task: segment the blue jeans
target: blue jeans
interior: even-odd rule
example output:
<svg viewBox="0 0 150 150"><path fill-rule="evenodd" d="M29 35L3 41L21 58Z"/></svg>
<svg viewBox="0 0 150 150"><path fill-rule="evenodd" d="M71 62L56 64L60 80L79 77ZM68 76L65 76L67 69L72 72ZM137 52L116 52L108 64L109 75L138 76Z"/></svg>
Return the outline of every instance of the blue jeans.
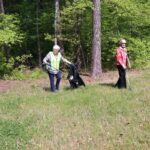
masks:
<svg viewBox="0 0 150 150"><path fill-rule="evenodd" d="M55 90L59 90L59 88L61 77L61 72L60 71L56 74L55 74L48 72L50 83L50 90L53 92L55 92ZM54 81L54 77L56 77L56 84L54 84L55 80Z"/></svg>

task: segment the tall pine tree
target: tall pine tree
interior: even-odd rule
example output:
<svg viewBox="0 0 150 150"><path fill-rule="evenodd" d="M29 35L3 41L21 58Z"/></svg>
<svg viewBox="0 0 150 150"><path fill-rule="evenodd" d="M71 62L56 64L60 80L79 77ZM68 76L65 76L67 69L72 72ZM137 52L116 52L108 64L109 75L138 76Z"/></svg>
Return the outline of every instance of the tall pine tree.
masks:
<svg viewBox="0 0 150 150"><path fill-rule="evenodd" d="M100 0L93 0L94 5L93 16L93 35L92 50L92 65L91 74L93 78L95 78L99 77L102 73L101 55L101 4L100 6L101 2Z"/></svg>

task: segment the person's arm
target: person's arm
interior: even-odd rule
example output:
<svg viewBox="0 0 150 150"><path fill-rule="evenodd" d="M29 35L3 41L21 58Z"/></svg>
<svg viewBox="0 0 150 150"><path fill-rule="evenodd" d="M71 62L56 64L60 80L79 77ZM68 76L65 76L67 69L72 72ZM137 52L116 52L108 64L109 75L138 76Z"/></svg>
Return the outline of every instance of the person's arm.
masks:
<svg viewBox="0 0 150 150"><path fill-rule="evenodd" d="M62 61L70 65L71 64L73 64L71 62L66 59L61 55L61 57Z"/></svg>
<svg viewBox="0 0 150 150"><path fill-rule="evenodd" d="M50 54L49 52L43 60L43 64L46 64L44 65L48 64L47 65L50 64Z"/></svg>

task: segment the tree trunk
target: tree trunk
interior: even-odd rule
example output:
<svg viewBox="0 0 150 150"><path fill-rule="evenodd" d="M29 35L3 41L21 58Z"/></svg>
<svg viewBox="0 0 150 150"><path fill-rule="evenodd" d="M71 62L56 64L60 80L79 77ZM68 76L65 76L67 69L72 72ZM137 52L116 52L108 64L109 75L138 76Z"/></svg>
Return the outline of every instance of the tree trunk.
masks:
<svg viewBox="0 0 150 150"><path fill-rule="evenodd" d="M37 37L37 41L38 55L38 59L39 67L42 67L41 56L41 47L40 40L39 27L39 10L40 12L39 8L40 0L36 0L36 29Z"/></svg>
<svg viewBox="0 0 150 150"><path fill-rule="evenodd" d="M82 65L82 70L84 67L85 71L87 67L86 68L86 64L83 50L82 46L81 37L81 27L82 19L80 15L77 15L76 21L77 19L77 21L75 29L75 33L77 34L79 42L77 45L77 51L75 55L76 57L75 61L78 67L78 71L79 70L81 69L81 65Z"/></svg>
<svg viewBox="0 0 150 150"><path fill-rule="evenodd" d="M9 60L9 50L7 45L5 44L4 43L1 47L1 48L3 51L5 55L6 61L8 64ZM0 0L0 12L1 14L5 14L5 12L3 0Z"/></svg>
<svg viewBox="0 0 150 150"><path fill-rule="evenodd" d="M0 13L5 13L4 7L3 0L0 0Z"/></svg>
<svg viewBox="0 0 150 150"><path fill-rule="evenodd" d="M100 0L93 0L94 4L93 17L93 36L92 51L92 63L91 74L92 78L96 78L100 76L102 73L101 55L101 4Z"/></svg>
<svg viewBox="0 0 150 150"><path fill-rule="evenodd" d="M54 24L55 28L55 38L57 39L56 43L56 45L58 41L58 43L62 49L64 48L63 45L63 43L60 38L61 38L61 33L60 18L60 0L55 0L55 20Z"/></svg>

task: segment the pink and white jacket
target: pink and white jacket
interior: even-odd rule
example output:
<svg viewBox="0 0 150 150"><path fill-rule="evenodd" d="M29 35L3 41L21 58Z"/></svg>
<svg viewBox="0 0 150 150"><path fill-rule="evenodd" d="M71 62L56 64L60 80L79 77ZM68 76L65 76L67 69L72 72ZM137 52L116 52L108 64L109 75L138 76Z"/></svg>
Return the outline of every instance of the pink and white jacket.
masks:
<svg viewBox="0 0 150 150"><path fill-rule="evenodd" d="M117 65L120 65L124 67L125 69L127 66L127 52L126 48L119 47L118 49L117 47L116 53L116 57Z"/></svg>

